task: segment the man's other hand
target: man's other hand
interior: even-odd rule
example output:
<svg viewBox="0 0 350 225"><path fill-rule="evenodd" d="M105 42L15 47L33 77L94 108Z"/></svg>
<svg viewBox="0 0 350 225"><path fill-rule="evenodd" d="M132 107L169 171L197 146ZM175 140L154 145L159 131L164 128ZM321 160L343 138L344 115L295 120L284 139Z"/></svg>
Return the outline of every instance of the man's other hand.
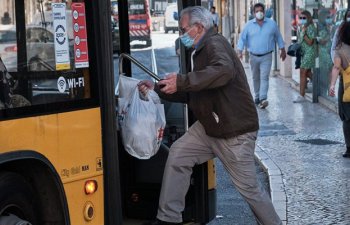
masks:
<svg viewBox="0 0 350 225"><path fill-rule="evenodd" d="M176 92L177 92L177 73L170 73L163 79L158 82L158 85L162 88L160 89L163 93L168 94L172 94Z"/></svg>

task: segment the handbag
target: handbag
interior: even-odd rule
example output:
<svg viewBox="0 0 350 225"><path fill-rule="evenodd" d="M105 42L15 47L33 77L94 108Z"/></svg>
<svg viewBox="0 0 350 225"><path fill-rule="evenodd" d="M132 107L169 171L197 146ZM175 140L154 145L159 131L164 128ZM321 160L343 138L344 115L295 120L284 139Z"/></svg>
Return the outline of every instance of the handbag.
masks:
<svg viewBox="0 0 350 225"><path fill-rule="evenodd" d="M296 57L298 53L299 50L300 52L301 48L301 44L296 42L292 43L288 48L287 53L289 56Z"/></svg>
<svg viewBox="0 0 350 225"><path fill-rule="evenodd" d="M350 102L350 62L345 53L342 51L344 53L344 57L345 57L348 63L348 64L347 68L343 69L342 67L340 68L343 79L344 92L343 95L343 102Z"/></svg>

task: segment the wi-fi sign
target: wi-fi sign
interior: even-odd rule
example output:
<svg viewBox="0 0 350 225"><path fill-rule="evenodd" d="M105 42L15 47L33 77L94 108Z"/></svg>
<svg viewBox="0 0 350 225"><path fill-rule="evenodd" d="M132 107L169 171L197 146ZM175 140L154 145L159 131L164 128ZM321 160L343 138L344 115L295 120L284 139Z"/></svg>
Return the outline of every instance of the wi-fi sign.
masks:
<svg viewBox="0 0 350 225"><path fill-rule="evenodd" d="M58 90L60 93L64 93L66 89L67 84L65 78L61 76L61 77L58 78L57 83Z"/></svg>

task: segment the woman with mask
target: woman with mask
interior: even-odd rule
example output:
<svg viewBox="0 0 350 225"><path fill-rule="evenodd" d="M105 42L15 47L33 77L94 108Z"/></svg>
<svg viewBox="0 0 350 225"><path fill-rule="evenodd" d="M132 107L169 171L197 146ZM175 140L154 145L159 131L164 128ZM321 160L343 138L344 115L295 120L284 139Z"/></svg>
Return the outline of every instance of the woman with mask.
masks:
<svg viewBox="0 0 350 225"><path fill-rule="evenodd" d="M346 70L346 68L350 67L350 15L348 18L346 14L343 22L339 27L336 41L334 55L333 59L334 63L329 91L329 96L335 96L335 84L338 77L341 71ZM338 91L338 101L339 115L343 123L343 132L345 140L346 146L346 151L343 155L343 157L350 158L350 102L344 102L343 99L344 89L343 80L343 76L340 76ZM350 14L348 11L348 15Z"/></svg>
<svg viewBox="0 0 350 225"><path fill-rule="evenodd" d="M312 73L311 69L315 66L316 50L316 40L317 32L316 28L313 23L311 13L305 10L301 13L299 17L300 31L298 37L298 41L301 45L301 51L302 53L300 69L300 95L292 102L299 103L305 101L305 92L307 85L307 78L312 79Z"/></svg>

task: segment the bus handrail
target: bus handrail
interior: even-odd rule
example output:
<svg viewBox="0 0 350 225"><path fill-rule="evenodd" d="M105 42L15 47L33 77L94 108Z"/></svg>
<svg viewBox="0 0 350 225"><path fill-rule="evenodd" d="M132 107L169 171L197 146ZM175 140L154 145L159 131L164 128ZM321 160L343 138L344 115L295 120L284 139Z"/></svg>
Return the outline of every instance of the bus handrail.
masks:
<svg viewBox="0 0 350 225"><path fill-rule="evenodd" d="M162 79L156 74L151 71L143 65L137 60L133 57L128 54L124 53L121 53L119 56L119 74L123 74L123 59L125 58L129 60L142 70L147 74L156 80L159 81Z"/></svg>

